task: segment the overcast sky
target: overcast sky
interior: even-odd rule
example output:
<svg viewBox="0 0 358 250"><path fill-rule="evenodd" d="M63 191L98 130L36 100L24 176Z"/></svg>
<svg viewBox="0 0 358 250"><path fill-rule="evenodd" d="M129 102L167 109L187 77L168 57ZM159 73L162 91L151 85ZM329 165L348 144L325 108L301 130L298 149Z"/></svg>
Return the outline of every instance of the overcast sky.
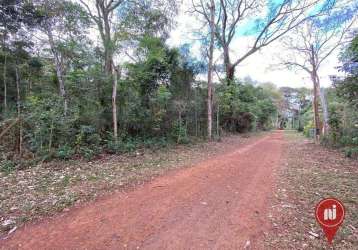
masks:
<svg viewBox="0 0 358 250"><path fill-rule="evenodd" d="M241 78L248 76L255 80L262 82L272 82L278 86L307 87L311 88L312 83L310 82L309 75L305 72L289 70L281 67L279 68L272 66L279 62L277 55L287 53L287 51L282 51L282 47L278 43L274 43L246 59L243 63L238 66L236 72L236 77ZM169 44L172 46L179 46L186 43L194 44L193 45L192 53L198 55L199 51L198 44L195 44L195 37L193 33L200 25L199 20L191 14L187 12L191 4L191 0L184 0L176 20L177 21L177 25L171 33ZM325 61L320 71L321 81L322 88L330 85L329 75L333 75L338 73L336 68L339 64L337 57L339 50L334 53ZM246 37L235 41L232 44L233 58L236 52L238 53L249 44Z"/></svg>

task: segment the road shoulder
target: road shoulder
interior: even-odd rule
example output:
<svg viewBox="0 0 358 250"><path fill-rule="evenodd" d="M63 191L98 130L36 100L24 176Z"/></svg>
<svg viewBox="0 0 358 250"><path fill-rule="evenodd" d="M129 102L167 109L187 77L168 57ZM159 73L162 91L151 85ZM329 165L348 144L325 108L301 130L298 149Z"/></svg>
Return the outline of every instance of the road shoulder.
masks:
<svg viewBox="0 0 358 250"><path fill-rule="evenodd" d="M355 249L358 245L358 233L357 229L358 221L358 162L344 157L342 153L336 150L322 147L294 132L285 132L286 143L281 170L278 173L278 185L276 188L276 196L275 201L272 205L270 216L273 229L270 234L266 236L265 243L267 249L330 249L319 225L315 222L314 209L316 205L321 199L329 197L335 197L342 201L346 208L347 214L343 224L337 233L334 242L334 249Z"/></svg>

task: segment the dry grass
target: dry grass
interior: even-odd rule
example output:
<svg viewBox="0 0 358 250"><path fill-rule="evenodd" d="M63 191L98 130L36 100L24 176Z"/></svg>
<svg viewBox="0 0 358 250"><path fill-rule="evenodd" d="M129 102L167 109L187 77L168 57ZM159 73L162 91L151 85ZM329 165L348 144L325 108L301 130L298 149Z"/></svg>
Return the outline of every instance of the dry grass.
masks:
<svg viewBox="0 0 358 250"><path fill-rule="evenodd" d="M294 132L286 132L286 144L281 171L278 178L279 180L276 196L275 203L272 208L271 218L273 230L267 237L266 242L267 248L274 249L334 249L358 249L358 162L344 157L341 152L316 145L311 141ZM333 242L333 247L328 245L322 230L315 220L314 213L315 206L322 198L335 197L342 201L346 209L346 217ZM314 236L316 233L318 237Z"/></svg>

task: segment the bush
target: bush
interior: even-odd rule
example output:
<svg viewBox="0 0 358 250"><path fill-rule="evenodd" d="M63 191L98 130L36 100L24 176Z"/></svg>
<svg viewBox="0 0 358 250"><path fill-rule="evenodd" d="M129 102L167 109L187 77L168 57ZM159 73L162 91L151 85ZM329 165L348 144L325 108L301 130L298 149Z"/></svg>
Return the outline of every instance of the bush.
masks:
<svg viewBox="0 0 358 250"><path fill-rule="evenodd" d="M1 172L6 173L4 174L8 174L14 171L15 169L16 171L16 165L13 161L9 160L4 160L0 162L0 168Z"/></svg>
<svg viewBox="0 0 358 250"><path fill-rule="evenodd" d="M122 146L120 147L122 152L133 152L138 146L137 142L135 140L131 139L130 140L123 142L120 144Z"/></svg>
<svg viewBox="0 0 358 250"><path fill-rule="evenodd" d="M312 121L309 121L304 127L303 132L306 137L310 137L311 135L311 129L314 129L315 128Z"/></svg>
<svg viewBox="0 0 358 250"><path fill-rule="evenodd" d="M95 150L91 148L87 147L80 147L79 150L80 155L84 157L86 160L90 160L93 159L94 156L98 154L98 151Z"/></svg>
<svg viewBox="0 0 358 250"><path fill-rule="evenodd" d="M116 154L116 153L120 153L121 151L121 144L117 142L116 142L113 140L107 140L106 149L107 153Z"/></svg>
<svg viewBox="0 0 358 250"><path fill-rule="evenodd" d="M68 160L69 159L74 155L75 151L71 146L67 145L62 145L64 146L61 146L57 149L56 156L57 157L64 160Z"/></svg>
<svg viewBox="0 0 358 250"><path fill-rule="evenodd" d="M176 121L173 126L172 129L171 135L174 140L179 144L186 144L190 142L189 138L187 134L187 129L183 122Z"/></svg>
<svg viewBox="0 0 358 250"><path fill-rule="evenodd" d="M138 147L138 143L135 139L131 138L124 140L121 139L116 142L112 139L108 140L107 142L106 149L108 153L116 154L117 153L123 153L132 152Z"/></svg>
<svg viewBox="0 0 358 250"><path fill-rule="evenodd" d="M146 148L155 149L164 148L164 147L168 146L169 142L168 142L167 138L163 137L155 138L157 137L153 137L151 138L147 138L143 140L143 144Z"/></svg>
<svg viewBox="0 0 358 250"><path fill-rule="evenodd" d="M344 152L346 156L346 157L358 159L358 147L348 147L350 148L346 148L345 147Z"/></svg>
<svg viewBox="0 0 358 250"><path fill-rule="evenodd" d="M349 136L343 136L339 139L339 143L343 146L348 146L352 144L352 138Z"/></svg>
<svg viewBox="0 0 358 250"><path fill-rule="evenodd" d="M82 146L83 145L96 146L100 145L101 141L101 137L96 133L96 129L92 126L90 126L84 125L80 127L80 132L76 137L76 145Z"/></svg>
<svg viewBox="0 0 358 250"><path fill-rule="evenodd" d="M358 147L358 137L353 137L352 139L352 143L353 145L357 145Z"/></svg>

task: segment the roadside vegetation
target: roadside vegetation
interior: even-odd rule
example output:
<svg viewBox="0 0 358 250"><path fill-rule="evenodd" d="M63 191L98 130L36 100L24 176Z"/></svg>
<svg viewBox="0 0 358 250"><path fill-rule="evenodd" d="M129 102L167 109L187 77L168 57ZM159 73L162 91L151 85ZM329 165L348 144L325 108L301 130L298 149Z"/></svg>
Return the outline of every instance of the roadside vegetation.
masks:
<svg viewBox="0 0 358 250"><path fill-rule="evenodd" d="M319 121L320 143L328 147L338 148L344 152L347 157L358 159L358 87L358 68L357 64L358 60L358 35L354 32L350 36L350 42L343 47L340 54L340 70L345 73L345 77L331 76L333 84L331 87L320 89L319 113ZM310 90L305 88L296 89L287 87L288 88L280 88L283 93L283 108L288 115L284 117L284 121L286 128L293 129L303 132L305 136L313 138L315 134L316 125L314 119L314 111L312 108L312 103L313 97ZM324 106L326 106L326 114Z"/></svg>
<svg viewBox="0 0 358 250"><path fill-rule="evenodd" d="M295 132L285 132L286 138L286 143L281 170L277 172L278 180L276 191L276 195L269 216L272 223L272 230L265 240L268 248L273 249L332 249L328 244L322 229L316 221L314 214L315 207L320 200L327 197L335 197L342 201L347 212L344 222L339 229L333 241L334 249L354 249L358 244L358 213L357 209L358 203L358 161L345 157L343 153L335 149L323 147Z"/></svg>
<svg viewBox="0 0 358 250"><path fill-rule="evenodd" d="M262 85L243 80L233 80L229 86L225 81L215 83L215 95L212 101L212 136L208 138L206 102L208 89L205 81L200 80L199 75L205 73L205 59L192 57L189 44L178 47L169 47L166 42L177 10L176 2L167 0L160 7L156 1L140 1L136 4L129 1L119 1L110 6L102 6L100 1L96 1L99 11L112 16L110 20L91 12L84 0L77 3L70 1L6 1L1 3L2 19L0 63L1 72L0 105L0 172L8 173L53 160L85 159L91 160L102 154L123 154L142 148L161 148L171 144L185 144L205 138L220 139L222 132L245 132L269 129L276 125L272 122L277 115L276 99L280 95ZM96 29L105 35L96 42L87 35L90 29ZM102 24L110 25L110 30L102 30ZM115 56L125 58L125 61L115 61ZM119 5L126 10L119 12Z"/></svg>

